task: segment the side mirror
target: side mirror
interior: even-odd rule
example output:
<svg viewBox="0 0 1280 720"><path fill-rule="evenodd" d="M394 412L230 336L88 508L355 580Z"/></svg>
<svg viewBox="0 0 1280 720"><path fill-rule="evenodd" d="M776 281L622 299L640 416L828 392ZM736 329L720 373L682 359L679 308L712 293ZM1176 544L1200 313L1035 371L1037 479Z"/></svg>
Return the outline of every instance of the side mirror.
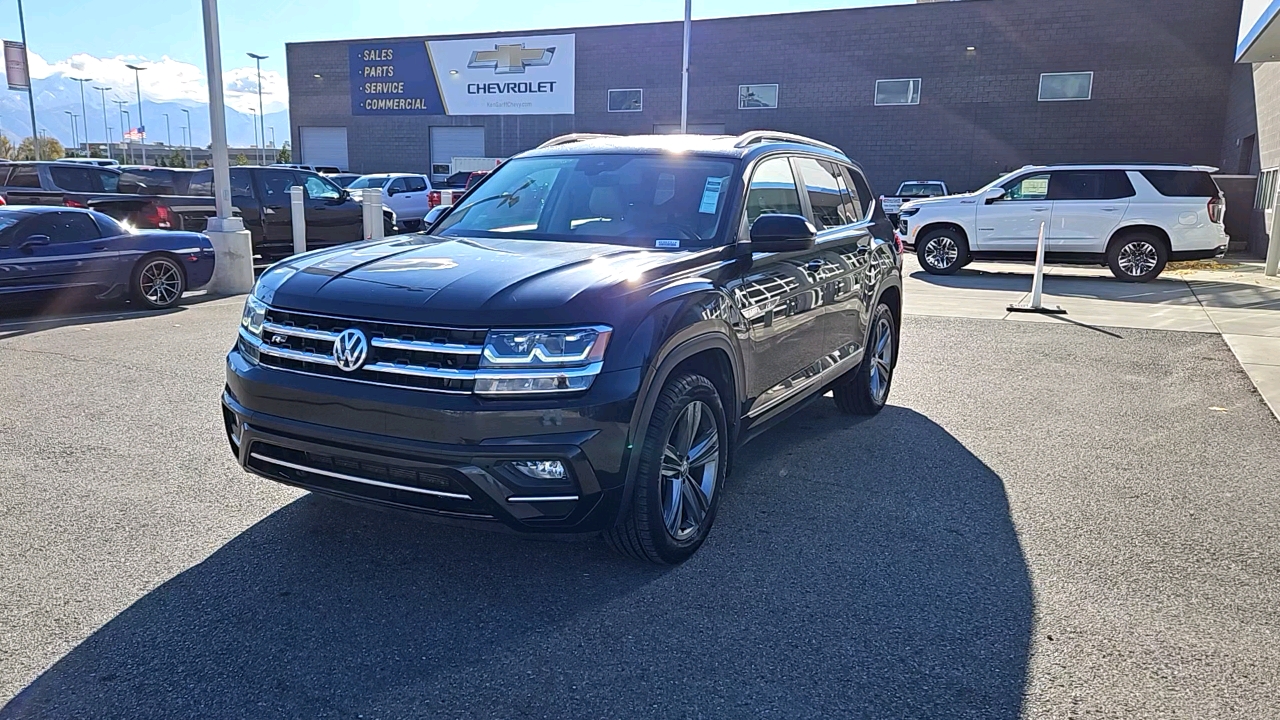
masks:
<svg viewBox="0 0 1280 720"><path fill-rule="evenodd" d="M984 202L989 205L1005 197L1006 193L1006 190L1002 188L992 188L984 193Z"/></svg>
<svg viewBox="0 0 1280 720"><path fill-rule="evenodd" d="M451 206L437 205L429 210L422 222L422 227L424 230L435 223L449 208Z"/></svg>
<svg viewBox="0 0 1280 720"><path fill-rule="evenodd" d="M751 248L752 252L793 252L811 249L816 242L816 231L806 218L798 215L780 214L768 214L759 216L750 227Z"/></svg>
<svg viewBox="0 0 1280 720"><path fill-rule="evenodd" d="M31 235L21 243L19 247L20 250L27 250L31 248L42 246L48 246L50 243L50 238L46 235Z"/></svg>
<svg viewBox="0 0 1280 720"><path fill-rule="evenodd" d="M385 194L389 197L396 195L398 192L397 188L391 187L386 190Z"/></svg>

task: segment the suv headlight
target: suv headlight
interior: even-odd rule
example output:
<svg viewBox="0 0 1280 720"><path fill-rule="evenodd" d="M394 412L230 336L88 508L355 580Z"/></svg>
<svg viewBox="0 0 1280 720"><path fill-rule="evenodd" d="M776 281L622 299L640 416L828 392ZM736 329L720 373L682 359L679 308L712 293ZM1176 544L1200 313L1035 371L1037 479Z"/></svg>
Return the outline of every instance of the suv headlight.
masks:
<svg viewBox="0 0 1280 720"><path fill-rule="evenodd" d="M242 312L241 325L244 330L256 337L260 337L268 305L250 294L247 298Z"/></svg>
<svg viewBox="0 0 1280 720"><path fill-rule="evenodd" d="M920 212L920 207L907 207L902 210L898 215L902 218L909 218L914 216Z"/></svg>
<svg viewBox="0 0 1280 720"><path fill-rule="evenodd" d="M603 358L612 330L604 325L579 328L546 330L495 330L488 333L477 373L474 392L480 395L514 395L574 392L588 389L603 367Z"/></svg>

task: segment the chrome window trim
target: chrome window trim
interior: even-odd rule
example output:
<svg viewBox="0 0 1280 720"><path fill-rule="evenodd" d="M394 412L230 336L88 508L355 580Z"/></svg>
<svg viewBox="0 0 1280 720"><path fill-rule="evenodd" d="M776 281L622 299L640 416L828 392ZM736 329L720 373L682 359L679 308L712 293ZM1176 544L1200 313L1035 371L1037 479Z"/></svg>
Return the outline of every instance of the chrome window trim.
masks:
<svg viewBox="0 0 1280 720"><path fill-rule="evenodd" d="M304 472L317 474L347 481L391 489L399 490L443 498L465 500L469 501L473 499L470 495L433 490L384 482L320 469L309 466L288 462L256 453L250 452L249 457L265 462Z"/></svg>

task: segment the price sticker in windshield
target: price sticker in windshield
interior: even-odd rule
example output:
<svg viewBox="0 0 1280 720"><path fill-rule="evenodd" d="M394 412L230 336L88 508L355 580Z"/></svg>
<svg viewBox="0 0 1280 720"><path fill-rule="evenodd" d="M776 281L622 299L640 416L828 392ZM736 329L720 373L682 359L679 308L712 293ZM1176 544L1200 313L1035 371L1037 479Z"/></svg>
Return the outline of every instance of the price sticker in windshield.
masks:
<svg viewBox="0 0 1280 720"><path fill-rule="evenodd" d="M727 181L728 177L708 177L704 186L704 190L698 212L704 214L713 214L716 212L718 201L723 185Z"/></svg>

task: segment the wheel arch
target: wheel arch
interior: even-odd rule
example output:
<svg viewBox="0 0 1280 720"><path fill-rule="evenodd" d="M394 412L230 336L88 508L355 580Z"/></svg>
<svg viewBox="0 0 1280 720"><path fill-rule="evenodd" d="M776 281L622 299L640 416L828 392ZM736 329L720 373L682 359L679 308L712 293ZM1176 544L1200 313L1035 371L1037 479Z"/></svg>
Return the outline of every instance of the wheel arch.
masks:
<svg viewBox="0 0 1280 720"><path fill-rule="evenodd" d="M734 458L737 435L741 427L744 385L742 362L735 341L722 330L711 330L689 337L675 336L667 344L660 355L661 359L646 373L638 393L638 399L632 414L624 490L618 513L619 518L625 517L632 501L635 479L641 452L647 436L648 426L661 389L670 378L685 370L694 370L708 378L716 387L724 409L728 426L728 463L726 467L726 478L731 470Z"/></svg>
<svg viewBox="0 0 1280 720"><path fill-rule="evenodd" d="M951 221L934 221L923 226L917 231L916 236L919 239L923 239L930 233L940 230L950 230L958 233L963 241L972 248L972 243L968 233L961 224Z"/></svg>
<svg viewBox="0 0 1280 720"><path fill-rule="evenodd" d="M1172 253L1172 245L1170 235L1162 228L1155 225L1138 223L1119 227L1111 234L1107 244L1107 253L1111 250L1116 243L1128 236L1136 234L1150 234L1163 243L1166 252Z"/></svg>

